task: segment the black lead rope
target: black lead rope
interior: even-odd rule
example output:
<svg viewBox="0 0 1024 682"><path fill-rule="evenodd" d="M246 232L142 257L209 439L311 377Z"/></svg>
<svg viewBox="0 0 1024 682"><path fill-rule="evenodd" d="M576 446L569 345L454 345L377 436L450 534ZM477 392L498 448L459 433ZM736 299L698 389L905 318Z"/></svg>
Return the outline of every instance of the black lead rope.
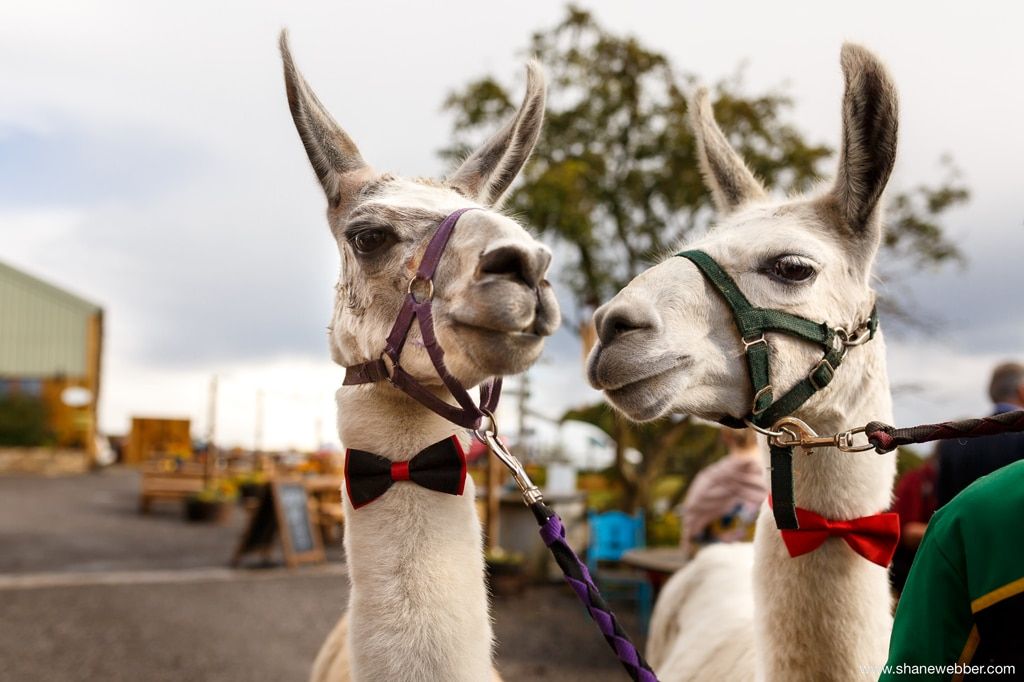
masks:
<svg viewBox="0 0 1024 682"><path fill-rule="evenodd" d="M796 512L792 466L793 447L770 444L770 481L772 493L772 508L777 528L781 530L795 529L799 527Z"/></svg>
<svg viewBox="0 0 1024 682"><path fill-rule="evenodd" d="M864 431L868 440L879 454L890 452L903 445L924 443L941 440L963 439L1017 432L1024 432L1024 410L1016 410L978 419L970 419L929 424L905 428L897 428L874 420L865 426Z"/></svg>

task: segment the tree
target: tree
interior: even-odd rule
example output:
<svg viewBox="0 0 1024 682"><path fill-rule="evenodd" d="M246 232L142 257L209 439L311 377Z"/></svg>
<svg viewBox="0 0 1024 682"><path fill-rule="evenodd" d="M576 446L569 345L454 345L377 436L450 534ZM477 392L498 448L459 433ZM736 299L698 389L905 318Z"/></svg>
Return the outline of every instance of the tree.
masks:
<svg viewBox="0 0 1024 682"><path fill-rule="evenodd" d="M551 82L544 134L507 204L513 212L561 246L559 276L573 294L576 309L568 312L577 324L672 247L708 223L713 210L695 156L696 144L687 122L686 94L698 79L675 68L667 56L642 45L636 38L606 31L589 12L570 5L562 22L531 37L528 50L546 66ZM713 87L715 116L732 143L767 187L782 191L804 191L821 177L822 164L834 154L830 146L809 142L785 117L793 102L782 92L747 93L741 74L718 83ZM923 186L890 200L895 210L884 247L892 259L919 267L959 259L956 247L944 239L939 215L969 196L954 174L939 188ZM619 443L618 468L628 491L626 508L645 503L649 487L680 447L687 429L678 418L636 428L617 418L594 420ZM515 105L509 90L492 76L486 76L449 95L444 106L454 114L455 145L441 152L447 158L463 157L482 133L513 112ZM632 469L622 456L628 444L643 442L644 466Z"/></svg>
<svg viewBox="0 0 1024 682"><path fill-rule="evenodd" d="M15 393L0 397L0 446L25 447L34 447L52 444L54 435L48 424L48 410L43 400L34 396Z"/></svg>
<svg viewBox="0 0 1024 682"><path fill-rule="evenodd" d="M680 475L686 485L671 497L672 506L681 501L685 488L700 470L725 454L725 449L718 437L718 429L704 423L695 422L687 417L632 425L625 421L604 402L568 411L562 420L575 420L594 424L617 439L617 450L623 453L631 448L643 454L642 460L635 466L624 466L621 456L616 458L615 477L626 493L623 506L630 510L637 508L650 508L652 488L665 471Z"/></svg>

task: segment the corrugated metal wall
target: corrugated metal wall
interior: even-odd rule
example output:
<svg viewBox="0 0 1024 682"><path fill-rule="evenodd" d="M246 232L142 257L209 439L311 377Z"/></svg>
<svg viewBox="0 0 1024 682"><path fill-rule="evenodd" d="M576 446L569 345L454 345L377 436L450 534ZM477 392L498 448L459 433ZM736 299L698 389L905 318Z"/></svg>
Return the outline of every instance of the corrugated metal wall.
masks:
<svg viewBox="0 0 1024 682"><path fill-rule="evenodd" d="M84 376L87 371L87 335L88 319L100 311L97 306L63 290L0 263L0 375L20 377Z"/></svg>

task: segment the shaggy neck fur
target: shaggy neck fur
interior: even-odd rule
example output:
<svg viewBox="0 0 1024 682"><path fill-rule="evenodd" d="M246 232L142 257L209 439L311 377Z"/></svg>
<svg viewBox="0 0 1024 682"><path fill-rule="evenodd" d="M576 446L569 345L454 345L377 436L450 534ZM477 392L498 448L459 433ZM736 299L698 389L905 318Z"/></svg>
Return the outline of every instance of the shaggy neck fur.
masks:
<svg viewBox="0 0 1024 682"><path fill-rule="evenodd" d="M891 623L891 600L886 570L862 558L840 539L830 540L812 553L792 559L786 550L767 505L759 515L754 551L755 638L760 670L766 680L841 680L858 678L885 662ZM895 454L878 455L873 452L843 453L835 449L821 449L808 455L799 450L794 453L795 494L797 505L832 519L851 519L878 513L888 508L895 469ZM811 408L796 411L818 434L831 434L876 420L891 423L892 411L886 368L884 343L880 335L865 345L851 350L830 387L822 392Z"/></svg>
<svg viewBox="0 0 1024 682"><path fill-rule="evenodd" d="M410 483L397 483L384 496L355 511L346 496L346 551L351 583L349 610L349 645L353 681L442 680L473 682L490 679L492 634L484 576L481 530L475 508L473 481L468 479L462 497L430 491ZM394 461L408 460L425 447L461 430L388 385L340 388L337 394L340 434L346 446L373 452Z"/></svg>

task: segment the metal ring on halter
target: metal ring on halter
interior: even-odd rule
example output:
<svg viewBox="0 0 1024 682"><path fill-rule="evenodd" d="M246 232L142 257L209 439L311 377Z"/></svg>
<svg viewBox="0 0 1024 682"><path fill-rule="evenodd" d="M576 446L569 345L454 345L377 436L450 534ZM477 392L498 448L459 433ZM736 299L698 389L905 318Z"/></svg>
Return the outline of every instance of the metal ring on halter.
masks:
<svg viewBox="0 0 1024 682"><path fill-rule="evenodd" d="M398 364L385 350L380 353L379 357L384 367L389 382L393 382L395 374L395 370Z"/></svg>
<svg viewBox="0 0 1024 682"><path fill-rule="evenodd" d="M848 346L850 335L844 328L838 328L834 330L833 343L833 349L838 352L845 353Z"/></svg>
<svg viewBox="0 0 1024 682"><path fill-rule="evenodd" d="M490 432L496 439L499 435L497 422L492 412L484 407L480 407L480 410L483 414L489 420L491 429ZM473 429L474 434L481 442L486 443L486 431L481 428Z"/></svg>
<svg viewBox="0 0 1024 682"><path fill-rule="evenodd" d="M871 337L871 329L865 325L855 330L856 335L851 338L844 339L844 344L846 348L859 346L867 342Z"/></svg>
<svg viewBox="0 0 1024 682"><path fill-rule="evenodd" d="M432 279L423 279L417 274L410 279L407 288L407 293L412 296L417 303L421 303L432 299L434 294L434 287ZM426 282L428 288L425 297L419 299L413 289L414 286L417 281Z"/></svg>
<svg viewBox="0 0 1024 682"><path fill-rule="evenodd" d="M743 420L745 424L756 432L764 436L777 438L786 435L783 431L775 431L760 426L752 422L751 420L744 418Z"/></svg>
<svg viewBox="0 0 1024 682"><path fill-rule="evenodd" d="M757 410L757 405L763 395L771 395L773 391L773 386L769 383L755 394L751 406L751 415L756 416L767 410L772 405L765 406L762 410Z"/></svg>

